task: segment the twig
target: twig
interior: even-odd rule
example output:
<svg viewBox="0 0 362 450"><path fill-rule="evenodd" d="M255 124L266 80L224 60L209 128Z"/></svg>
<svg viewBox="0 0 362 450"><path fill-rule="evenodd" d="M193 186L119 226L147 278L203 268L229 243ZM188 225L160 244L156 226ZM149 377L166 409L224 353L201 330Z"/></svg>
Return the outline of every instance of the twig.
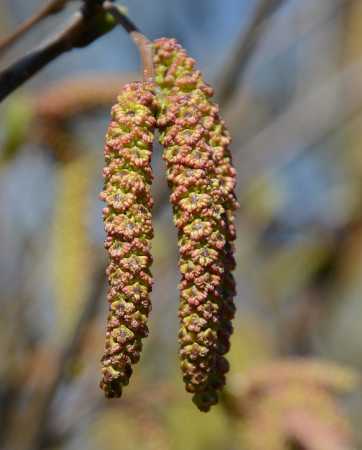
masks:
<svg viewBox="0 0 362 450"><path fill-rule="evenodd" d="M71 48L64 44L64 34L60 38L56 37L44 45L25 56L19 61L16 62L0 73L0 101L4 100L12 92L29 79L46 65ZM81 18L77 17L70 28L73 30L81 26L82 22ZM66 35L69 29L65 33Z"/></svg>
<svg viewBox="0 0 362 450"><path fill-rule="evenodd" d="M62 125L78 115L91 112L95 110L105 108L110 108L119 93L120 86L138 78L138 73L129 73L116 73L112 74L102 73L94 75L84 75L66 78L60 81L58 80L47 87L42 89L37 89L32 95L30 99L32 109L35 118L46 125L50 122L54 122L57 126Z"/></svg>
<svg viewBox="0 0 362 450"><path fill-rule="evenodd" d="M2 100L41 69L56 58L65 52L78 46L77 41L81 40L90 29L86 25L86 19L83 14L77 13L71 23L61 34L56 36L49 41L25 56L0 73L0 101ZM99 36L94 35L92 40Z"/></svg>
<svg viewBox="0 0 362 450"><path fill-rule="evenodd" d="M121 9L116 5L112 4L110 1L106 1L103 6L105 10L110 12L118 23L122 25L130 35L135 43L139 50L143 69L143 77L145 81L152 81L154 77L154 70L153 57L152 44L135 26L123 13Z"/></svg>
<svg viewBox="0 0 362 450"><path fill-rule="evenodd" d="M41 46L23 57L11 65L0 73L0 102L4 99L17 88L29 79L42 68L62 54L75 48L85 47L95 40L114 28L115 24L114 20L110 20L109 14L102 6L96 5L92 1L92 8L86 3L84 8L79 12L75 14L70 24L63 31ZM139 31L123 13L121 9L117 9L118 13L117 22L122 24L126 31L130 32ZM111 2L107 2L108 6L113 6Z"/></svg>
<svg viewBox="0 0 362 450"><path fill-rule="evenodd" d="M57 13L64 9L69 0L53 0L43 7L31 17L22 23L11 35L0 40L0 56L12 45L20 38L36 25L45 19L49 16Z"/></svg>
<svg viewBox="0 0 362 450"><path fill-rule="evenodd" d="M229 64L223 69L218 82L218 96L219 104L223 107L229 102L234 91L242 75L244 74L250 59L265 33L267 26L269 17L280 7L284 4L286 0L260 0L259 4L256 8L252 18L246 31L242 33L237 46L231 55Z"/></svg>

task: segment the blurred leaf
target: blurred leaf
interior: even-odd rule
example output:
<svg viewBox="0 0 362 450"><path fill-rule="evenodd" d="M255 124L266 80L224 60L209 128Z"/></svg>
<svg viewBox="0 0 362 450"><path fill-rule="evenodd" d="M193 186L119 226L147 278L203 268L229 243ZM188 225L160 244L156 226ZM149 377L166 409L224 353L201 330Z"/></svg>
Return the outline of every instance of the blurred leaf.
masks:
<svg viewBox="0 0 362 450"><path fill-rule="evenodd" d="M269 297L272 292L273 298L284 298L298 291L309 280L311 276L317 272L322 265L326 263L333 250L331 246L331 242L326 239L319 236L313 236L307 239L299 239L291 243L287 243L270 254L264 263L264 266L259 275L265 282L264 288L268 291Z"/></svg>
<svg viewBox="0 0 362 450"><path fill-rule="evenodd" d="M27 98L19 95L14 95L9 99L6 112L5 110L4 124L5 136L2 146L0 161L0 166L14 158L24 143L28 136L30 124L33 116L31 104Z"/></svg>
<svg viewBox="0 0 362 450"><path fill-rule="evenodd" d="M225 448L230 431L227 418L224 414L220 406L216 407L207 414L200 413L191 402L185 393L185 401L180 401L167 410L167 418L169 430L172 437L172 450L220 450Z"/></svg>
<svg viewBox="0 0 362 450"><path fill-rule="evenodd" d="M285 193L285 187L273 172L258 178L250 184L246 193L241 193L240 198L243 199L243 204L248 215L248 216L260 226L264 225L264 226L274 218L282 208L286 200Z"/></svg>
<svg viewBox="0 0 362 450"><path fill-rule="evenodd" d="M231 349L229 355L229 359L231 367L230 375L231 379L236 373L244 373L245 370L259 363L263 363L269 360L273 355L275 350L274 345L275 345L270 334L267 330L264 323L256 317L249 314L245 314L241 317L237 316L235 330L231 340Z"/></svg>

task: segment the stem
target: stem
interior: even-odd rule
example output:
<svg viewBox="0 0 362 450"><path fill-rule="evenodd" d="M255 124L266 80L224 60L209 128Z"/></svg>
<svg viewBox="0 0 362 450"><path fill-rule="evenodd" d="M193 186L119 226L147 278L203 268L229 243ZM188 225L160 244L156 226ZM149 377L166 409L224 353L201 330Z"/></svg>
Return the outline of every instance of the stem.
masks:
<svg viewBox="0 0 362 450"><path fill-rule="evenodd" d="M145 37L122 11L118 6L113 4L109 1L105 1L103 6L105 10L111 13L116 21L125 28L130 35L134 42L138 48L140 55L142 66L143 73L143 77L144 81L153 81L154 77L154 72L153 55L152 44L149 39Z"/></svg>
<svg viewBox="0 0 362 450"><path fill-rule="evenodd" d="M135 31L130 33L133 40L137 46L139 50L142 63L143 71L143 77L144 81L148 81L152 82L154 79L154 71L153 54L152 43L140 32Z"/></svg>

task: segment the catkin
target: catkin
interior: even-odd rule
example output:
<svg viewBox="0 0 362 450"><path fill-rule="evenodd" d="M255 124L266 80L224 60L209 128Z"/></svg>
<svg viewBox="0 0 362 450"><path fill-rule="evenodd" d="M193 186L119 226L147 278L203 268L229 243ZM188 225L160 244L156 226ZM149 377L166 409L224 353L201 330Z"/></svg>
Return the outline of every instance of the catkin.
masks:
<svg viewBox="0 0 362 450"><path fill-rule="evenodd" d="M179 264L181 273L179 315L181 323L179 334L181 366L187 391L193 393L193 400L200 410L207 411L218 401L218 391L224 386L228 363L224 356L229 349L232 330L231 322L235 311L233 299L235 295L235 283L231 272L235 266L232 243L235 238L235 232L233 212L237 206L234 192L235 182L235 173L228 148L230 137L220 116L218 106L210 100L213 94L212 88L205 83L200 72L195 69L195 62L175 40L163 38L154 43L156 76L155 80L159 89L159 111L157 125L160 130L160 141L164 148L164 156L171 193L170 199L173 206L175 224L178 229L180 258Z"/></svg>
<svg viewBox="0 0 362 450"><path fill-rule="evenodd" d="M151 83L133 82L124 86L116 104L112 109L112 119L106 136L105 155L106 166L104 172L105 183L101 198L106 204L103 213L106 234L105 247L108 251L110 262L107 269L109 288L108 294L109 310L107 325L105 351L102 360L102 371L103 375L100 385L107 397L121 397L123 386L128 384L132 371L132 365L139 361L143 338L148 334L147 319L151 306L149 295L152 287L150 243L153 236L151 217L152 201L150 190L150 184L152 180L151 158L154 129L156 124L154 91Z"/></svg>

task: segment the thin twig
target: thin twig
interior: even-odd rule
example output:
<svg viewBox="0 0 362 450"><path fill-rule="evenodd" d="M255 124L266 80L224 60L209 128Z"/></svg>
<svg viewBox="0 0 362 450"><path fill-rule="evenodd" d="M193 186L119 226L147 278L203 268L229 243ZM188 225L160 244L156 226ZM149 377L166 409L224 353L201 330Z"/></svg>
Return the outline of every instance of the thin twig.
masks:
<svg viewBox="0 0 362 450"><path fill-rule="evenodd" d="M100 5L94 5L93 3L91 8L86 2L85 7L74 15L70 24L59 34L55 36L37 49L32 51L5 69L0 74L0 102L4 99L17 88L29 79L36 73L52 61L64 53L73 49L87 46L95 40L110 31L115 26L115 22L110 22L108 12ZM138 30L119 8L118 13L117 22L121 24L127 32L132 33ZM108 6L113 6L111 2L107 2Z"/></svg>
<svg viewBox="0 0 362 450"><path fill-rule="evenodd" d="M84 15L78 12L64 31L54 37L44 44L29 53L11 65L0 73L0 101L7 97L11 93L22 84L29 79L36 73L49 63L65 52L77 46L77 40L90 30L85 25L85 19Z"/></svg>
<svg viewBox="0 0 362 450"><path fill-rule="evenodd" d="M64 34L57 36L37 49L32 51L5 69L0 74L0 101L3 100L16 89L44 67L59 56L71 48L65 43L64 36L68 34L70 29L73 31L80 28L83 22L81 17L78 15L75 21L73 21L71 26L65 30Z"/></svg>
<svg viewBox="0 0 362 450"><path fill-rule="evenodd" d="M246 31L242 33L237 46L230 57L230 61L222 71L217 84L218 88L218 99L220 106L224 107L229 102L234 91L246 69L250 60L266 31L269 17L280 7L287 1L285 0L260 0L259 5L257 6Z"/></svg>
<svg viewBox="0 0 362 450"><path fill-rule="evenodd" d="M0 56L14 44L18 39L22 37L30 30L36 25L41 22L49 16L60 12L65 7L69 0L52 0L32 16L21 24L11 35L0 40Z"/></svg>
<svg viewBox="0 0 362 450"><path fill-rule="evenodd" d="M154 77L153 53L152 47L152 43L140 32L135 31L130 34L133 40L137 46L139 50L143 68L143 77L144 81L153 81Z"/></svg>
<svg viewBox="0 0 362 450"><path fill-rule="evenodd" d="M105 1L103 6L105 10L111 13L117 22L123 26L130 35L135 43L139 50L143 69L143 79L146 81L152 81L154 78L154 72L153 55L152 44L135 26L129 19L128 17L124 15L121 9L118 5L114 5L109 1Z"/></svg>

